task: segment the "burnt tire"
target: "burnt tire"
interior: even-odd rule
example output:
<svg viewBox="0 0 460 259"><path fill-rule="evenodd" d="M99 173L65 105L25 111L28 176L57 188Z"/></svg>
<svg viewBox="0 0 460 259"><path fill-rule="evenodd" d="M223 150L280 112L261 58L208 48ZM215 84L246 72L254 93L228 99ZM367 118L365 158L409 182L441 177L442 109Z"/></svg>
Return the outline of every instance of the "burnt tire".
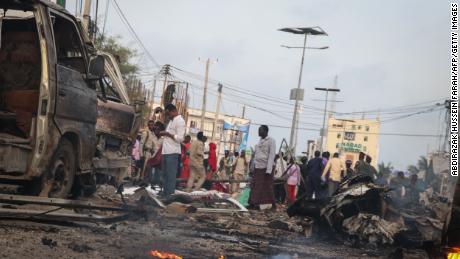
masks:
<svg viewBox="0 0 460 259"><path fill-rule="evenodd" d="M67 198L71 192L75 177L76 173L76 157L74 148L71 142L64 138L60 140L58 147L53 155L48 168L49 168L45 175L42 178L41 185L41 189L40 196L54 198Z"/></svg>

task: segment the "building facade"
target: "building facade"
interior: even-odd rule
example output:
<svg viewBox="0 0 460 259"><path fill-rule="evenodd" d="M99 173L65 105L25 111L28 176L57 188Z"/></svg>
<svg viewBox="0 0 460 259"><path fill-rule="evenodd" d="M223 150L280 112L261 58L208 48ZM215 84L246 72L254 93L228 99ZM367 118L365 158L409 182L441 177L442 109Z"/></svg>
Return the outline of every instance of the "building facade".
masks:
<svg viewBox="0 0 460 259"><path fill-rule="evenodd" d="M372 157L372 165L377 167L379 151L379 144L380 124L380 120L356 119L343 119L329 118L327 130L325 150L329 151L331 154L338 152L344 160L352 160L354 164L358 160L359 152L363 152Z"/></svg>

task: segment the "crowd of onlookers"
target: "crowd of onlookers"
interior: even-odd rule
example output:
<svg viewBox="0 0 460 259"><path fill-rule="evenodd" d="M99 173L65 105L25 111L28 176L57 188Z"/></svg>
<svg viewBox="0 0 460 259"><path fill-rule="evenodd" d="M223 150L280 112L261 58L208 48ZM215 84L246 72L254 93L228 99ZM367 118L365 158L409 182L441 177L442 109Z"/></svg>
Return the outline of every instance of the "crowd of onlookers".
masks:
<svg viewBox="0 0 460 259"><path fill-rule="evenodd" d="M217 145L212 142L208 143L207 137L202 132L198 132L195 139L185 133L185 122L174 105L170 104L165 106L165 116L169 124L165 125L160 121L149 121L146 130L139 135L134 146L132 155L133 161L132 177L141 186L150 186L155 189L159 187L161 195L169 195L174 193L177 187L189 192L203 188L238 194L242 182L249 182L250 191L248 203L250 208L257 208L261 205L270 205L274 209L278 203L292 204L298 198L320 199L333 195L343 181L358 174L370 176L378 186L391 186L395 198L417 200L420 192L424 190L423 184L418 180L416 175L412 175L410 179L405 178L404 173L400 172L390 180L387 175L379 174L372 164L372 158L364 153L359 153L359 160L354 163L349 160L343 161L338 152L332 155L328 152L315 151L314 157L309 160L305 157L300 157L300 163L296 162L295 157L276 152L276 141L268 135L270 129L265 125L259 126L259 135L260 139L248 160L245 149L238 152L225 151L223 156L218 160Z"/></svg>
<svg viewBox="0 0 460 259"><path fill-rule="evenodd" d="M217 147L215 143L209 142L203 132L198 132L195 139L185 133L185 123L181 115L179 115L175 106L171 104L165 107L165 115L169 122L166 127L160 120L148 122L147 127L138 137L134 145L132 153L133 163L131 178L141 186L150 186L154 189L160 189L160 194L167 195L174 193L175 189L181 188L188 192L198 190L202 188L211 189L227 192L238 192L240 188L240 182L244 181L247 175L249 162L246 158L246 151L236 152L230 152L226 150L223 157L217 162ZM231 184L212 182L213 179L228 180L236 181Z"/></svg>

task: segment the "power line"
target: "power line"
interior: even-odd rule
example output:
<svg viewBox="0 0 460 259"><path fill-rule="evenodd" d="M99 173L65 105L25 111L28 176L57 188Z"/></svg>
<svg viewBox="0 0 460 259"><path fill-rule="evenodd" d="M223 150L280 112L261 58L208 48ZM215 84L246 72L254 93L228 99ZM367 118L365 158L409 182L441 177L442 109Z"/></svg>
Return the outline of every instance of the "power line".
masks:
<svg viewBox="0 0 460 259"><path fill-rule="evenodd" d="M445 135L426 134L410 133L383 133L363 132L355 132L355 134L377 135L388 136L393 136L414 137L433 137L437 138ZM277 125L267 124L263 124L255 122L251 122L252 125L256 125L258 126L262 125L266 125L270 127L290 129L290 126ZM320 130L321 129L311 128L300 127L297 129L307 131L315 131L319 132ZM327 130L330 132L342 132L344 131L338 130Z"/></svg>
<svg viewBox="0 0 460 259"><path fill-rule="evenodd" d="M149 58L157 68L161 68L159 64L151 54L145 46L133 28L128 20L119 6L117 2L117 0L113 0L116 12L117 12L119 16L124 22L130 32L134 38L147 55Z"/></svg>
<svg viewBox="0 0 460 259"><path fill-rule="evenodd" d="M404 113L413 111L425 108L428 106L419 107L415 107L424 104L432 103L443 99L436 99L419 103L390 108L359 111L349 112L340 112L326 111L331 112L337 115L341 115L366 114L393 114ZM234 91L235 92L259 98L262 100L275 103L279 106L284 105L288 106L292 109L293 104L283 99L266 95L259 93L252 93L250 90L238 87L224 82L223 84L226 88ZM202 81L203 80L202 76L179 68L174 66L171 66L177 71L181 72L192 78ZM300 107L311 110L315 111L319 111L323 112L323 109L313 106L309 106L304 104ZM214 79L209 78L211 84L215 85L220 82Z"/></svg>
<svg viewBox="0 0 460 259"><path fill-rule="evenodd" d="M245 105L251 108L268 113L276 117L283 119L283 120L290 121L290 118L285 117L272 110L253 105L240 100L245 98L231 93L224 92L225 96L224 95L223 99L237 104ZM409 112L404 111L405 114L401 116L391 117L385 120L379 120L375 122L366 123L361 125L365 126L377 124L383 124L394 121L413 116L420 114L436 111L439 106L438 104L435 105L419 107L416 109L425 108L429 108L423 110L412 113L406 114ZM320 126L319 124L311 123L300 122L300 124L305 125L309 125ZM424 103L408 105L406 106L413 106L428 103L424 101ZM193 84L189 84L193 87L201 88L201 86L197 86ZM209 91L215 96L217 96L217 93L215 93L210 89ZM180 79L178 78L174 76L174 78ZM229 97L234 97L230 99ZM238 98L235 100L234 98Z"/></svg>

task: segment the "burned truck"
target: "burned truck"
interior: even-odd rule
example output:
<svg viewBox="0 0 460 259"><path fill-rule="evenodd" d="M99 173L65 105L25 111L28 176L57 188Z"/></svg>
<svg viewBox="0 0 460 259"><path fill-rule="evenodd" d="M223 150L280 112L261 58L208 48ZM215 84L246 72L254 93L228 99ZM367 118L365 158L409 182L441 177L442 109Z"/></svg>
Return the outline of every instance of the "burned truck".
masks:
<svg viewBox="0 0 460 259"><path fill-rule="evenodd" d="M0 190L12 193L20 192L49 197L67 197L71 194L79 194L84 187L94 188L98 182L106 180L116 182L120 180L129 168L130 146L139 126L135 108L131 105L123 85L116 61L110 55L97 52L76 19L63 8L48 1L40 0L1 0L0 5L0 177Z"/></svg>

